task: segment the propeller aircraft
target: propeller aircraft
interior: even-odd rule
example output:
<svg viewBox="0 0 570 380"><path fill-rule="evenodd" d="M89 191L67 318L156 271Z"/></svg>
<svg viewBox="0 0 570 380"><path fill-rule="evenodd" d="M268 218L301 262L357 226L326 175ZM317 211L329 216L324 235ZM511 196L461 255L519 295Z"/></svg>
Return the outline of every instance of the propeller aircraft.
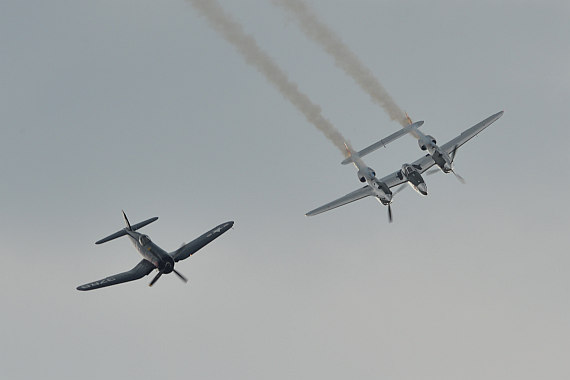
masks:
<svg viewBox="0 0 570 380"><path fill-rule="evenodd" d="M409 133L418 139L419 148L429 153L410 164L403 164L400 169L378 180L375 176L375 172L363 164L362 157L386 145L385 140L397 135L392 141L401 136L396 133L385 139L371 145L358 152L354 152L346 146L350 156L343 161L342 165L354 163L358 170L358 174L360 182L368 182L367 186L357 190L307 213L306 217L316 215L372 195L376 196L381 203L388 206L388 213L389 221L392 222L391 204L394 196L405 187L401 187L394 192L389 189L407 182L412 188L422 195L427 195L427 186L421 174L436 164L445 174L451 172L464 184L463 178L454 172L453 164L458 148L482 131L502 116L504 111L500 111L463 132L458 136L439 147L432 136L423 134L418 128L422 125L424 121L418 121L409 125L401 130L400 133Z"/></svg>
<svg viewBox="0 0 570 380"><path fill-rule="evenodd" d="M180 248L173 252L168 253L153 243L147 235L135 231L157 220L159 217L154 217L133 225L130 224L123 210L123 217L126 224L125 228L98 241L94 244L101 244L117 238L123 236L127 235L143 258L134 268L129 271L110 276L98 281L91 282L77 287L77 290L86 291L114 285L139 279L149 274L156 269L159 271L149 284L151 286L164 274L175 273L182 281L187 282L188 280L174 268L176 262L186 259L224 233L232 227L235 222L231 221L220 224L187 244L182 245Z"/></svg>
<svg viewBox="0 0 570 380"><path fill-rule="evenodd" d="M343 164L353 163L358 171L357 176L361 183L367 182L365 186L338 199L311 211L306 214L308 216L313 216L368 196L375 196L380 203L388 206L388 213L389 221L392 222L392 213L391 209L392 195L388 185L383 181L378 179L374 170L365 164L361 156L369 153L393 141L411 131L410 130L419 128L423 123L423 121L419 121L408 126L396 132L359 152L355 152L345 143L348 157L343 162Z"/></svg>
<svg viewBox="0 0 570 380"><path fill-rule="evenodd" d="M454 171L453 164L457 150L461 146L473 137L486 128L502 116L504 111L499 112L490 116L462 133L457 137L444 144L442 147L438 146L436 140L433 136L424 134L417 128L410 129L409 133L418 140L418 144L421 150L429 152L426 156L415 162L414 165L423 167L437 165L442 172L447 173L453 173L460 182L465 183L464 179ZM376 143L362 150L367 154L375 150L370 148L375 147ZM436 168L426 174L432 174L438 171ZM413 124L409 116L407 116L411 126Z"/></svg>

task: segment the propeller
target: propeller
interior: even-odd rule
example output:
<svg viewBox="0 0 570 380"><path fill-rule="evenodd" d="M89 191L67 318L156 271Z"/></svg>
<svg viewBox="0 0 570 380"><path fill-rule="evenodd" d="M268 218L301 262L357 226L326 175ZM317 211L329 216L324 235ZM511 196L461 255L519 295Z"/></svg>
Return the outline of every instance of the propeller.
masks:
<svg viewBox="0 0 570 380"><path fill-rule="evenodd" d="M459 181L463 184L467 183L466 182L465 179L454 171L452 167L451 171ZM453 164L458 147L458 145L457 144L454 148L454 150L452 151L450 159L451 159L451 164Z"/></svg>
<svg viewBox="0 0 570 380"><path fill-rule="evenodd" d="M462 184L466 184L466 182L464 178L458 174L452 169L451 171L455 176Z"/></svg>
<svg viewBox="0 0 570 380"><path fill-rule="evenodd" d="M161 277L164 272L161 270L152 280L149 284L149 286L153 286L156 282ZM172 271L173 272L184 282L187 283L188 281L188 279L179 272L173 268Z"/></svg>
<svg viewBox="0 0 570 380"><path fill-rule="evenodd" d="M180 273L174 269L173 268L173 272L184 282L187 283L188 281L189 280Z"/></svg>
<svg viewBox="0 0 570 380"><path fill-rule="evenodd" d="M391 205L391 203L389 203L388 206L388 215L389 223L392 223L393 221Z"/></svg>
<svg viewBox="0 0 570 380"><path fill-rule="evenodd" d="M452 164L455 158L455 155L457 151L458 147L458 145L456 145L451 153L451 162Z"/></svg>
<svg viewBox="0 0 570 380"><path fill-rule="evenodd" d="M162 276L163 272L161 271L159 271L159 272L153 279L149 284L149 287L153 286L154 283Z"/></svg>

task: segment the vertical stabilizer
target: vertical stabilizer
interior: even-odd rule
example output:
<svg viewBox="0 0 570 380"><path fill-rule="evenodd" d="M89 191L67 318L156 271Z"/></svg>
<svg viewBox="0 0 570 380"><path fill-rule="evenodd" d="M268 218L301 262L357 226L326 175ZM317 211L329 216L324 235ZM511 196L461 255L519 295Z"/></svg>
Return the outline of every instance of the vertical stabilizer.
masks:
<svg viewBox="0 0 570 380"><path fill-rule="evenodd" d="M123 217L125 222L127 226L127 229L130 231L132 231L132 228L126 215L123 209L122 211Z"/></svg>

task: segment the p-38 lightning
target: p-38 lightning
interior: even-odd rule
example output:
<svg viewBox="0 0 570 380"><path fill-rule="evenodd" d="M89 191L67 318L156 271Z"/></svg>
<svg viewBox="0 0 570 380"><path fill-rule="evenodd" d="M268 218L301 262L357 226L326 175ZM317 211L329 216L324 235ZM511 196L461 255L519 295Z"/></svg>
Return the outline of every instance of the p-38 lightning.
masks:
<svg viewBox="0 0 570 380"><path fill-rule="evenodd" d="M394 195L389 189L407 182L415 190L422 195L427 195L427 186L421 174L436 164L445 173L453 172L463 183L462 178L453 171L453 163L457 149L490 125L503 115L503 110L489 117L463 132L458 136L439 147L433 137L422 133L418 129L424 121L418 121L409 125L401 130L378 142L358 152L354 152L347 147L349 155L341 164L353 163L358 168L358 177L361 182L367 182L367 185L340 198L307 213L307 216L316 215L366 197L373 195L383 204L388 206L389 221L392 222L391 203ZM378 180L375 176L375 172L364 164L362 157L386 145L386 140L393 141L408 132L418 139L419 148L429 153L410 164L404 164L401 169Z"/></svg>
<svg viewBox="0 0 570 380"><path fill-rule="evenodd" d="M235 222L229 221L218 225L189 243L182 246L174 252L168 253L153 243L147 235L135 231L157 220L159 217L154 217L133 225L130 224L124 211L123 216L126 224L125 228L98 241L94 244L101 244L117 238L123 236L127 235L143 258L134 268L129 271L110 276L98 281L91 282L77 287L77 290L86 291L131 281L139 279L151 273L155 269L159 270L157 274L148 285L151 286L164 274L173 272L184 282L188 281L184 276L174 269L175 262L186 259L203 247L211 242L231 228Z"/></svg>
<svg viewBox="0 0 570 380"><path fill-rule="evenodd" d="M409 132L413 129L419 128L423 124L423 120L418 122L411 124L359 152L355 152L345 142L348 158L341 163L346 164L352 162L358 171L357 176L361 183L366 181L367 185L340 198L307 213L307 216L315 215L363 198L369 196L375 196L380 203L388 206L388 217L391 222L392 218L391 204L393 195L388 185L383 181L378 179L374 170L365 164L361 157L379 148L384 146Z"/></svg>

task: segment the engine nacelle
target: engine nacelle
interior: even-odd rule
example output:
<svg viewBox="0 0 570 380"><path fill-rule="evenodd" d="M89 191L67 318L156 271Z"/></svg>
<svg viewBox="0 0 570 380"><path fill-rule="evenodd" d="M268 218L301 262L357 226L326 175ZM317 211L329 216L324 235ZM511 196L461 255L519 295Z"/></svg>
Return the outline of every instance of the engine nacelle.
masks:
<svg viewBox="0 0 570 380"><path fill-rule="evenodd" d="M375 171L372 168L368 167L366 169L360 170L357 172L357 176L360 182L366 182L366 179L375 177L376 175Z"/></svg>
<svg viewBox="0 0 570 380"><path fill-rule="evenodd" d="M437 144L436 140L433 136L429 135L428 135L423 138L418 140L418 144L421 150L425 150L424 151L428 149L428 145L435 145Z"/></svg>

